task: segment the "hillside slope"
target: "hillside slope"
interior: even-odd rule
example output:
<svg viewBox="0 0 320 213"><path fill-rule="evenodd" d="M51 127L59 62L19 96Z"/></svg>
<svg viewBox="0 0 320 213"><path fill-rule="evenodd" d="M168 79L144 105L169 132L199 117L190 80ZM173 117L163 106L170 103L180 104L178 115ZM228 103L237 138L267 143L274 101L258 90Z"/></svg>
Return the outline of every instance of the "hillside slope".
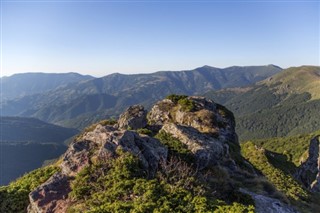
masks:
<svg viewBox="0 0 320 213"><path fill-rule="evenodd" d="M312 66L303 66L301 67L289 68L277 74L250 87L244 88L239 88L227 89L219 91L214 91L206 94L207 97L220 101L234 112L237 120L237 130L241 140L245 140L261 138L280 137L284 136L310 132L317 130L320 124L320 116L318 112L320 108L320 67Z"/></svg>

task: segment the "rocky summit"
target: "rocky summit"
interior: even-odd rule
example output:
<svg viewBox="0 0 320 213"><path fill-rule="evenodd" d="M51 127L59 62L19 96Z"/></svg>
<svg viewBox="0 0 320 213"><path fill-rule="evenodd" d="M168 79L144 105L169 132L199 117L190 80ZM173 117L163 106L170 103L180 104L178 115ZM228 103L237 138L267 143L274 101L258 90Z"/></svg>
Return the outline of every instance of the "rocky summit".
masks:
<svg viewBox="0 0 320 213"><path fill-rule="evenodd" d="M259 175L251 165L241 156L240 148L235 131L235 123L233 115L228 109L212 101L201 97L172 95L155 104L148 113L143 107L138 105L130 107L121 115L117 123L104 121L89 128L75 139L70 145L67 151L55 165L59 169L48 180L37 187L29 194L29 201L28 212L33 213L56 212L206 212L253 212L255 208L259 212L263 212L265 201L274 202L281 206L282 212L295 212L285 199L277 198L270 198L266 192L260 192L263 199L256 199L260 195L250 187Z"/></svg>

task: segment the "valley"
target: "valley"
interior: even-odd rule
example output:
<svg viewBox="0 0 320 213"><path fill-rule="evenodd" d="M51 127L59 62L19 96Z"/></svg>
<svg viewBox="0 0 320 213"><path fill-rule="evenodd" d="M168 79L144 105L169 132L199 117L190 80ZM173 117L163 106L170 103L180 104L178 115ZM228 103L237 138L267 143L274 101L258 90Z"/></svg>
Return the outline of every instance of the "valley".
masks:
<svg viewBox="0 0 320 213"><path fill-rule="evenodd" d="M5 185L26 173L42 166L44 161L57 158L67 150L67 140L75 135L79 132L74 129L70 129L46 123L37 119L32 118L10 117L1 117L0 120L1 121L0 126L1 130L0 135L0 162L1 172L0 185Z"/></svg>

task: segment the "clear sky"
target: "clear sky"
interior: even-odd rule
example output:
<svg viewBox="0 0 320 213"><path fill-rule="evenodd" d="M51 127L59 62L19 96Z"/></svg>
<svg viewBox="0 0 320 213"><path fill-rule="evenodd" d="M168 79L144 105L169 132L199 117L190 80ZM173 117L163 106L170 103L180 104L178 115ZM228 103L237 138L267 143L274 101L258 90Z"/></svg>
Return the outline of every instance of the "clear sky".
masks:
<svg viewBox="0 0 320 213"><path fill-rule="evenodd" d="M135 73L152 72L162 70L178 70L191 69L205 65L219 67L274 64L284 67L307 65L320 65L320 47L319 41L320 21L320 1L93 1L56 0L46 1L27 1L1 0L2 71L1 76L7 76L14 73L31 72L76 72L98 76L106 75L114 72L125 73Z"/></svg>

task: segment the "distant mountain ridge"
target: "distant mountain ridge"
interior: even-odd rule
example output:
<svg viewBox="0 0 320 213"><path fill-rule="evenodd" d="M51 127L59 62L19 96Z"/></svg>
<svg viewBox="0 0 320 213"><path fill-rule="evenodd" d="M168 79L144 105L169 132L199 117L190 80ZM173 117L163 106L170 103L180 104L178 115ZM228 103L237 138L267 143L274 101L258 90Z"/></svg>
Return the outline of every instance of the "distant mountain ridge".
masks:
<svg viewBox="0 0 320 213"><path fill-rule="evenodd" d="M59 87L65 85L86 80L93 79L93 77L88 75L82 75L75 73L69 72L71 73L64 73L60 74L56 73L27 73L15 74L11 76L7 77L2 77L0 81L2 88L0 93L4 99L12 99L22 97L28 95L39 94Z"/></svg>
<svg viewBox="0 0 320 213"><path fill-rule="evenodd" d="M164 71L147 74L143 74L125 75L116 73L102 77L80 82L72 83L45 93L23 97L15 100L9 101L3 104L3 114L10 116L15 115L29 117L35 117L48 122L52 122L67 126L80 128L86 126L90 123L94 122L96 117L105 117L116 116L127 107L134 104L142 104L149 108L156 101L161 99L171 93L191 95L202 94L211 90L216 90L233 86L246 86L267 78L283 70L275 65L269 65L267 66L231 67L222 69L206 66L187 71ZM87 118L87 122L82 121Z"/></svg>

